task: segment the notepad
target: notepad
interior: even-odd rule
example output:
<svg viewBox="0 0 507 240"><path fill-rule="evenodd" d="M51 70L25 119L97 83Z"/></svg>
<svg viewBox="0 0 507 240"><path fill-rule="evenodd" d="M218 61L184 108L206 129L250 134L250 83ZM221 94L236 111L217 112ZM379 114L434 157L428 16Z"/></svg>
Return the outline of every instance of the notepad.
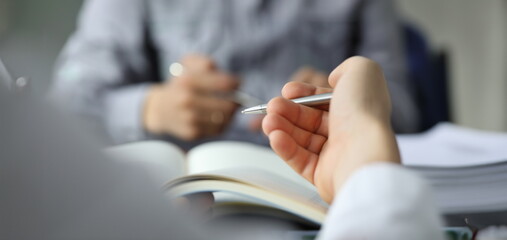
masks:
<svg viewBox="0 0 507 240"><path fill-rule="evenodd" d="M328 206L320 197L315 187L309 182L296 173L269 148L241 142L222 141L203 144L189 151L186 158L187 168L187 175L171 181L166 185L167 194L172 197L178 197L201 192L214 192L216 203L213 210L214 217L222 217L226 215L247 214L260 214L273 216L310 225L320 225L324 220Z"/></svg>
<svg viewBox="0 0 507 240"><path fill-rule="evenodd" d="M324 220L328 206L320 197L314 186L295 172L269 148L244 142L224 141L218 141L199 145L185 153L172 144L156 142L136 143L109 149L114 156L122 158L132 156L136 159L142 159L144 155L148 155L147 159L151 159L154 152L168 157L167 162L172 166L171 171L167 171L167 183L164 188L169 198L176 198L202 192L214 192L215 202L212 212L212 218L226 218L241 215L246 215L281 219L312 228L319 226ZM163 174L155 168L152 173L157 176ZM164 150L160 150L161 145L165 145ZM161 164L159 161L151 164Z"/></svg>

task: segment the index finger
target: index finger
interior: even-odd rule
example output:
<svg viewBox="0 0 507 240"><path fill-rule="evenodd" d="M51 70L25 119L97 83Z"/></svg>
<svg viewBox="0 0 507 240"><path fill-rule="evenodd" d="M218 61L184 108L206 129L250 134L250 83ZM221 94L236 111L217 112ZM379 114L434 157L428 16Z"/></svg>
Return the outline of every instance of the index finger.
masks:
<svg viewBox="0 0 507 240"><path fill-rule="evenodd" d="M283 117L298 127L309 132L315 133L323 136L327 136L328 131L327 120L327 112L317 109L297 104L289 100L279 97L271 100L268 104L267 110L268 114L277 114Z"/></svg>
<svg viewBox="0 0 507 240"><path fill-rule="evenodd" d="M289 82L283 87L282 92L282 96L286 98L291 99L308 96L313 95L333 92L333 89L331 88L320 87L306 83L302 82Z"/></svg>
<svg viewBox="0 0 507 240"><path fill-rule="evenodd" d="M319 87L311 84L300 82L289 82L283 87L282 92L282 96L288 99L292 99L302 97L313 95L333 92L332 88ZM324 105L320 106L317 106L316 108L327 111L329 109L329 105Z"/></svg>

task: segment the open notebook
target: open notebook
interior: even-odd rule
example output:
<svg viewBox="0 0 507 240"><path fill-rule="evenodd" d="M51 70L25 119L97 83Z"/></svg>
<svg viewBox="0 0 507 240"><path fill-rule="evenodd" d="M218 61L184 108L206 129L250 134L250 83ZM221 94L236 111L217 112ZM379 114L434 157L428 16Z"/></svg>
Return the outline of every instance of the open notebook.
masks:
<svg viewBox="0 0 507 240"><path fill-rule="evenodd" d="M319 197L315 188L307 181L294 172L268 148L240 142L212 142L195 147L185 155L175 147L171 160L179 171L178 177L168 182L165 188L171 197L178 197L200 192L215 192L216 203L213 213L217 215L225 214L256 213L283 217L319 226L323 222L328 206ZM443 213L463 213L507 210L507 134L491 133L463 128L450 124L442 124L423 134L397 136L404 164L426 178L434 187L437 203Z"/></svg>
<svg viewBox="0 0 507 240"><path fill-rule="evenodd" d="M218 218L233 216L269 217L284 221L289 220L297 224L311 228L318 226L323 222L328 207L326 203L321 200L314 186L297 174L276 155L271 149L264 147L242 142L222 141L206 143L195 147L186 154L175 145L159 142L144 142L129 144L108 149L106 153L111 156L113 160L136 165L141 169L146 170L154 183L163 185L169 197L176 198L202 192L213 192L216 200L212 210L213 217Z"/></svg>
<svg viewBox="0 0 507 240"><path fill-rule="evenodd" d="M200 192L215 192L216 207L212 212L216 215L247 213L245 214L260 213L270 215L276 214L278 218L289 218L298 222L317 225L321 224L324 220L328 205L321 200L314 186L293 171L268 148L258 146L247 143L222 141L204 144L194 148L188 152L186 159L187 163L187 175L170 181L166 187L170 196L177 197Z"/></svg>

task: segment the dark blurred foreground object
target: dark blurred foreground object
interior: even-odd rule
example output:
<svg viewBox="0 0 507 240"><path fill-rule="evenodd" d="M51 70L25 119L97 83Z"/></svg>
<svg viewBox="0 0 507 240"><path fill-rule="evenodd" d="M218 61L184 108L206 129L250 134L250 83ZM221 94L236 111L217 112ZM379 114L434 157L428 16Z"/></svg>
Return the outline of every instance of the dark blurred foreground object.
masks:
<svg viewBox="0 0 507 240"><path fill-rule="evenodd" d="M175 211L171 211L156 187L152 185L145 173L128 165L116 164L106 160L98 153L99 145L93 144L93 138L80 131L72 119L64 118L40 101L36 101L27 96L7 92L4 86L0 84L0 192L0 239L191 239L200 239L192 230L192 225L184 223L184 219L178 216Z"/></svg>
<svg viewBox="0 0 507 240"><path fill-rule="evenodd" d="M410 24L405 24L404 29L407 59L408 73L408 78L415 90L415 100L420 112L420 130L424 131L429 129L438 123L450 121L450 109L449 96L448 57L445 51L436 52L432 51L426 38L423 32L414 25Z"/></svg>

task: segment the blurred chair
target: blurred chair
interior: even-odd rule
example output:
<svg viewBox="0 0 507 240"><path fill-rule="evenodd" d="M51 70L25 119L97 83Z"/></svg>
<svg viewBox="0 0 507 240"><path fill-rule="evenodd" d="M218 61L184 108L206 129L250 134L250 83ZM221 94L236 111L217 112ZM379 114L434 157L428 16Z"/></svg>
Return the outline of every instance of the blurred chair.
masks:
<svg viewBox="0 0 507 240"><path fill-rule="evenodd" d="M420 111L420 129L423 131L428 129L440 122L446 121L450 121L450 107L449 98L448 75L448 61L447 54L443 51L433 52L429 45L427 40L423 33L415 26L411 24L404 24L404 35L406 47L406 52L408 72L408 77L414 87L414 91L416 98L416 103Z"/></svg>

